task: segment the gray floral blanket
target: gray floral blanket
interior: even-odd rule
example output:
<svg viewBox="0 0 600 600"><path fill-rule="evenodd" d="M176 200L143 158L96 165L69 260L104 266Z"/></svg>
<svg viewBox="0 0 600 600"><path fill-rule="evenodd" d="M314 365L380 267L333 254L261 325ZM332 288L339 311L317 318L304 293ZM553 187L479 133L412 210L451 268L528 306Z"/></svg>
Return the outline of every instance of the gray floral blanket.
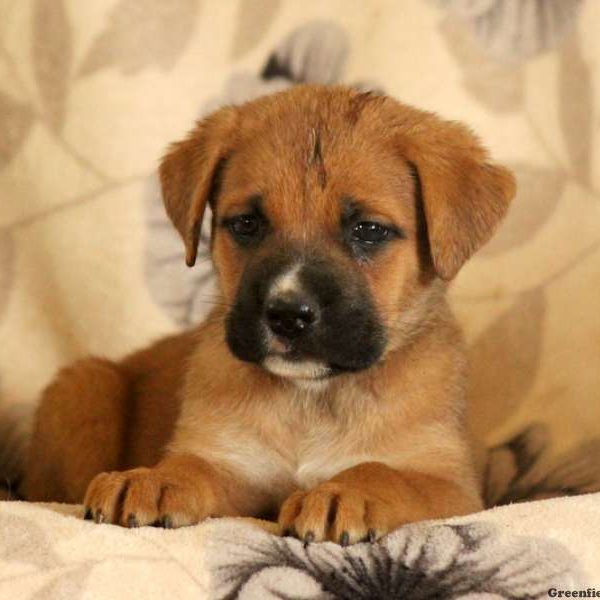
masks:
<svg viewBox="0 0 600 600"><path fill-rule="evenodd" d="M270 524L251 520L216 519L194 527L167 531L151 528L128 530L110 525L96 525L81 519L81 507L0 502L0 598L39 599L145 598L212 599L242 598L247 600L290 599L454 599L546 599L551 590L581 590L600 585L600 493L506 506L448 521L422 523L403 527L375 544L364 543L344 548L331 543L305 545L296 539L279 537Z"/></svg>

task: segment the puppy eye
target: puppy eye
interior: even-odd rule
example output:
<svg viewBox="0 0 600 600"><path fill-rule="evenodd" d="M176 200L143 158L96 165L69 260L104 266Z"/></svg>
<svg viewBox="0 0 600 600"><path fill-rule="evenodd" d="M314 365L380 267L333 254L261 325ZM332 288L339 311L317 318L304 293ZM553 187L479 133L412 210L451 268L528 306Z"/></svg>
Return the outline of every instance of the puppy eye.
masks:
<svg viewBox="0 0 600 600"><path fill-rule="evenodd" d="M261 221L258 216L250 214L246 215L242 215L233 218L229 221L228 225L231 232L235 237L241 240L248 240L258 235L261 229Z"/></svg>
<svg viewBox="0 0 600 600"><path fill-rule="evenodd" d="M378 223L365 221L357 223L352 229L352 239L367 246L379 244L387 240L391 235L391 229Z"/></svg>

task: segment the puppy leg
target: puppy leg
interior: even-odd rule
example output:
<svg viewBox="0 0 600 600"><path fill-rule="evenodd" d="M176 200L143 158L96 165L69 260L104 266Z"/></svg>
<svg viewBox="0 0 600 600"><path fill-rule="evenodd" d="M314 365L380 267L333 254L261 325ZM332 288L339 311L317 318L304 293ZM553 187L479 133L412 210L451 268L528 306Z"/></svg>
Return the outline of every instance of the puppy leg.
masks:
<svg viewBox="0 0 600 600"><path fill-rule="evenodd" d="M414 472L400 472L381 463L365 463L349 469L311 490L296 492L285 501L280 511L279 522L282 529L296 535L307 542L329 540L345 545L365 540L373 541L392 530L404 524L427 519L455 516L481 510L482 506L476 489L468 490L452 481Z"/></svg>
<svg viewBox="0 0 600 600"><path fill-rule="evenodd" d="M88 484L94 476L103 471L118 469L122 460L128 389L126 378L119 371L117 366L106 360L89 357L62 371L44 392L35 417L33 431L25 467L25 473L21 491L26 499L33 501L81 502Z"/></svg>
<svg viewBox="0 0 600 600"><path fill-rule="evenodd" d="M150 525L160 525L170 528L192 525L210 516L232 516L241 514L236 498L245 487L241 480L234 481L229 475L200 458L190 454L170 454L154 468L138 468L123 472L101 473L91 483L85 496L86 517L100 523L110 523L130 527ZM249 495L245 500L251 499L252 491L248 490Z"/></svg>

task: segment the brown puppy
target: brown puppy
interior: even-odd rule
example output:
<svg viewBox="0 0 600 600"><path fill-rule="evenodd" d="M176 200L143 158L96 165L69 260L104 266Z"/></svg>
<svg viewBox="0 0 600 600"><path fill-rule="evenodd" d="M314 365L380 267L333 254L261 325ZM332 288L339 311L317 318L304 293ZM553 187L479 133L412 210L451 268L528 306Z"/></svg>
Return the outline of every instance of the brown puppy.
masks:
<svg viewBox="0 0 600 600"><path fill-rule="evenodd" d="M308 541L329 539L345 544L379 536L406 522L473 512L482 507L464 423L465 361L460 333L444 299L446 284L475 250L488 240L514 194L514 179L506 169L489 162L485 150L466 128L401 104L389 98L338 87L302 86L236 107L224 108L198 124L188 137L171 148L160 168L165 207L186 244L188 265L194 264L203 212L209 202L213 210L212 257L220 281L221 300L198 330L169 338L118 363L88 358L63 371L45 392L37 416L23 492L31 500L85 501L88 518L128 526L156 524L177 528L216 515L263 515L278 511L281 527Z"/></svg>

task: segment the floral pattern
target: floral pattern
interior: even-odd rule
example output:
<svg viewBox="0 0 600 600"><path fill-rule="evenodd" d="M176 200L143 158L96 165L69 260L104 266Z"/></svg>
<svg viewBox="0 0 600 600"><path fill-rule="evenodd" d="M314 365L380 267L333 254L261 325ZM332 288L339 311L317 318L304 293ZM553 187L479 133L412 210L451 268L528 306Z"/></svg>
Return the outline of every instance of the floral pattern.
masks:
<svg viewBox="0 0 600 600"><path fill-rule="evenodd" d="M580 580L577 562L562 546L551 541L521 537L505 539L492 524L483 521L475 523L418 525L404 527L377 544L359 544L345 549L331 543L306 545L297 540L270 536L240 529L234 541L231 535L222 537L210 536L208 550L215 546L214 558L208 557L208 564L214 575L213 592L215 598L301 598L311 599L334 598L351 600L361 598L414 598L431 599L472 598L521 599L544 598L551 587L571 586Z"/></svg>
<svg viewBox="0 0 600 600"><path fill-rule="evenodd" d="M504 61L519 61L554 47L573 28L582 0L519 0L515 2L511 0L438 0L439 4L447 9L450 14L466 23L487 52Z"/></svg>

